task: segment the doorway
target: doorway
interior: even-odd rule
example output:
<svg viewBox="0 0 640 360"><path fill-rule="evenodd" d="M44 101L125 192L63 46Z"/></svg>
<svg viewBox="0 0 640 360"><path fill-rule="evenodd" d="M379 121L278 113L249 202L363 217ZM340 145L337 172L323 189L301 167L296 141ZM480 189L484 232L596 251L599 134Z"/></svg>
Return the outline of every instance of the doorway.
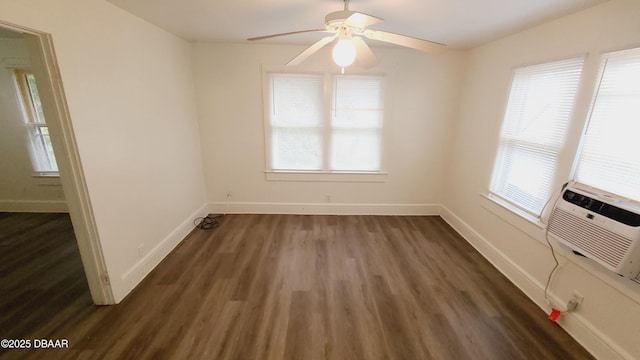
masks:
<svg viewBox="0 0 640 360"><path fill-rule="evenodd" d="M66 103L51 37L50 35L11 24L0 22L0 38L20 39L24 40L24 52L28 56L29 70L37 86L41 110L46 122L46 133L39 132L40 137L26 141L41 141L46 153L47 141L54 153L59 173L60 198L43 203L54 206L64 203L65 210L52 211L59 213L68 211L69 217L93 303L101 305L115 303L112 293L92 210L70 118ZM0 63L0 71L11 71L21 66L7 66L7 63L23 61L17 58L11 59L11 56L5 56L5 60ZM31 161L38 161L33 153L38 152L32 148ZM54 181L50 178L43 181ZM34 169L38 168L32 163Z"/></svg>

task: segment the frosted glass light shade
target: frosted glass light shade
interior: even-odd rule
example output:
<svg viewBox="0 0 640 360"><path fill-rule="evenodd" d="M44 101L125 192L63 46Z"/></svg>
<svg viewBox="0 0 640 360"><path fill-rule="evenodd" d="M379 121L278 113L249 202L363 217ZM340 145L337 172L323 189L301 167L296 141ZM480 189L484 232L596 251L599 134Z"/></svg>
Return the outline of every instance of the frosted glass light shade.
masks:
<svg viewBox="0 0 640 360"><path fill-rule="evenodd" d="M356 51L355 47L350 39L340 39L334 48L332 53L334 61L338 66L345 67L350 65L354 62L356 55Z"/></svg>

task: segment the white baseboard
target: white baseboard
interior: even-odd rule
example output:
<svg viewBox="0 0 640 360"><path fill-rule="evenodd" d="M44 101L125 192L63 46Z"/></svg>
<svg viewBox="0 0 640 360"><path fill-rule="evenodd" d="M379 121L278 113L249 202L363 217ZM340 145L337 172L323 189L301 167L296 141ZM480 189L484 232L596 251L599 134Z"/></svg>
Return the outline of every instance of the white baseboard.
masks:
<svg viewBox="0 0 640 360"><path fill-rule="evenodd" d="M540 307L546 313L550 312L550 306L546 303L544 295L544 285L538 281L520 266L514 262L485 238L452 212L443 206L441 212L441 217L451 226L504 275ZM578 313L567 313L557 323L593 355L598 359L635 359L631 355L619 346L609 337L604 334L585 318Z"/></svg>
<svg viewBox="0 0 640 360"><path fill-rule="evenodd" d="M26 200L0 200L0 212L23 212L46 213L67 213L69 212L67 204L65 201L48 201Z"/></svg>
<svg viewBox="0 0 640 360"><path fill-rule="evenodd" d="M208 205L205 204L191 214L158 244L153 248L130 269L121 275L121 283L116 285L112 279L112 284L113 292L116 303L119 303L136 286L194 229L193 221L197 218L206 216L208 213Z"/></svg>
<svg viewBox="0 0 640 360"><path fill-rule="evenodd" d="M211 202L209 205L209 212L213 214L293 214L316 215L440 215L441 206L438 204L359 204L337 203L271 203L249 202Z"/></svg>

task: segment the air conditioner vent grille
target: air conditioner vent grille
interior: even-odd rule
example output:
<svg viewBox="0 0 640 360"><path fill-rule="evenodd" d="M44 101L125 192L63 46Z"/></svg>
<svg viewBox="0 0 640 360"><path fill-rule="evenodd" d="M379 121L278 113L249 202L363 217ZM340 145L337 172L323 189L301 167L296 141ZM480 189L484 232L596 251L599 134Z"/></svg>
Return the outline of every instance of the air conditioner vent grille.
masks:
<svg viewBox="0 0 640 360"><path fill-rule="evenodd" d="M584 251L584 255L588 255L614 268L618 268L632 245L632 240L601 227L593 224L592 222L574 215L566 211L559 208L555 208L550 219L549 226L549 233L553 234L567 242Z"/></svg>

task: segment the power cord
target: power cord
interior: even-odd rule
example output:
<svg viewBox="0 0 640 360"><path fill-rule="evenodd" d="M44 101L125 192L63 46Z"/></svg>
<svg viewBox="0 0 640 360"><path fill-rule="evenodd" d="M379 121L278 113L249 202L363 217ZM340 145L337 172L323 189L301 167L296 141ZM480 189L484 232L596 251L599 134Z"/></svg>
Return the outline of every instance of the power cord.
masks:
<svg viewBox="0 0 640 360"><path fill-rule="evenodd" d="M195 219L194 222L194 226L195 226L200 229L205 230L206 230L218 227L220 223L217 219L221 218L225 215L218 215L216 216L208 215L205 217L200 217Z"/></svg>
<svg viewBox="0 0 640 360"><path fill-rule="evenodd" d="M554 266L550 272L548 276L544 291L545 301L549 304L551 304L551 300L549 299L548 292L554 275L558 269L560 265L555 252L555 249L551 243L548 235L549 233L548 221L543 223L545 226L545 239L550 249L554 262ZM569 184L569 182L565 182L562 186L560 193L555 199L553 208L555 208L563 192ZM550 202L553 197L550 197L546 204L545 204L541 213L543 213L545 209ZM551 215L550 213L549 218L550 220Z"/></svg>

